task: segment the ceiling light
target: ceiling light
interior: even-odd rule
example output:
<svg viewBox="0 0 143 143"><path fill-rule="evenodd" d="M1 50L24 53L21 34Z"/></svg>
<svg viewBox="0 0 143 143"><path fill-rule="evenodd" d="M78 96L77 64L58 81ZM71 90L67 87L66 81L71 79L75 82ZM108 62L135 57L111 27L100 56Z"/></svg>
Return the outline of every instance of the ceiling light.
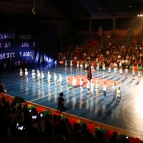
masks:
<svg viewBox="0 0 143 143"><path fill-rule="evenodd" d="M142 14L139 15L142 16Z"/></svg>
<svg viewBox="0 0 143 143"><path fill-rule="evenodd" d="M131 4L130 6L129 4L129 8L132 8Z"/></svg>

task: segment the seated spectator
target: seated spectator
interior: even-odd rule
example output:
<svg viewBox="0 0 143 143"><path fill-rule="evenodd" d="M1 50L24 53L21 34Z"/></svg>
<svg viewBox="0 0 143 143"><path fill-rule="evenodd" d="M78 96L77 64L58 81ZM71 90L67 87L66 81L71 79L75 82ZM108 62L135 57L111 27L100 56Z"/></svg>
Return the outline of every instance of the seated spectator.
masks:
<svg viewBox="0 0 143 143"><path fill-rule="evenodd" d="M64 107L64 102L63 93L60 93L58 99L58 105L57 109L59 109L62 110L60 109L66 110L65 105Z"/></svg>

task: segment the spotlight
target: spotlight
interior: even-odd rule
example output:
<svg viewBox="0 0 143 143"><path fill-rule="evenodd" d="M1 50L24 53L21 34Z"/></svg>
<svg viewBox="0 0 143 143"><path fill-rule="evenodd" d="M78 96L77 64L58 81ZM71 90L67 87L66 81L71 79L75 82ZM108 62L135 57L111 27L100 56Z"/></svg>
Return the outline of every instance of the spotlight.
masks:
<svg viewBox="0 0 143 143"><path fill-rule="evenodd" d="M139 15L142 17L142 14Z"/></svg>
<svg viewBox="0 0 143 143"><path fill-rule="evenodd" d="M138 13L138 18L140 16Z"/></svg>
<svg viewBox="0 0 143 143"><path fill-rule="evenodd" d="M35 8L32 8L32 11L35 16Z"/></svg>

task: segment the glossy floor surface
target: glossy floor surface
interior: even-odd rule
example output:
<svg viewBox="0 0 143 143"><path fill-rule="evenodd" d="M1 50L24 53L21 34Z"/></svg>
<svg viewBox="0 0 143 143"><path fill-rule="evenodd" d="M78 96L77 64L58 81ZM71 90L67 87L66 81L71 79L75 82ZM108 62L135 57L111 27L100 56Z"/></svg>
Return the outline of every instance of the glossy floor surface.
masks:
<svg viewBox="0 0 143 143"><path fill-rule="evenodd" d="M64 92L65 105L67 109L66 112L72 114L79 116L99 122L113 126L131 131L139 134L143 134L143 81L138 82L137 75L136 73L135 80L132 81L132 76L130 70L127 80L124 75L120 78L119 73L117 73L115 77L113 73L109 76L106 70L103 77L102 71L93 74L93 77L100 81L100 87L99 92L100 96L97 98L91 94L87 94L87 90L85 86L82 93L80 90L80 87L76 87L75 91L72 90L71 84L68 89L66 85L66 77L74 75L85 77L87 73L83 70L76 70L75 66L71 71L69 67L65 70L64 66L52 64L44 66L39 66L27 67L29 74L28 82L24 76L21 81L19 75L19 68L15 69L11 69L3 71L0 71L0 79L4 84L8 94L12 96L18 96L22 97L26 100L52 108L57 109L57 99L60 92ZM107 96L105 99L103 95L102 88L103 84L101 83L105 80L107 84L115 81L120 84L122 96L121 101L119 104L112 100L113 93L111 87L112 84L109 84L107 91ZM31 78L31 72L33 68L36 70L44 71L45 76L44 81L44 85L40 80L40 84L37 79L34 83ZM61 87L58 83L56 87L54 86L53 75L54 72L63 76L63 82ZM52 75L51 84L48 84L47 79L47 73L49 70Z"/></svg>

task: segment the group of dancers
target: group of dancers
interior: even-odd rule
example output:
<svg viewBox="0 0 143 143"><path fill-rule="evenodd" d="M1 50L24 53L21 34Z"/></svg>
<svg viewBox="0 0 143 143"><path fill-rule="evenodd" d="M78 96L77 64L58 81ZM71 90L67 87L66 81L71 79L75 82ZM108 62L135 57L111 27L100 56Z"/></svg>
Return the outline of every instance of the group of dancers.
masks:
<svg viewBox="0 0 143 143"><path fill-rule="evenodd" d="M84 86L85 85L86 90L87 88L87 95L92 94L92 96L96 95L96 97L99 97L99 88L102 88L104 97L106 97L107 86L105 81L103 84L104 85L100 87L98 80L97 79L94 83L94 79L93 81L92 76L91 70L92 69L88 70L87 79L84 81L82 77L80 77L79 82L80 93L81 92L83 92ZM49 71L48 70L47 77L47 81L50 85L51 79L52 78L54 82L55 87L58 83L61 87L63 83L63 77L60 73L58 76L55 72L53 75L53 77ZM43 70L41 73L38 69L37 72L37 74L33 68L31 75L32 77L32 82L36 81L36 77L37 79L39 84L41 80L42 83L44 83L44 74ZM78 86L77 85L77 79L75 75L73 75L72 79L71 79L67 76L64 80L64 82L66 78L66 85L68 91L70 86L72 83L72 88L74 92ZM113 100L116 100L116 102L120 102L121 96L121 94L120 87L117 87L115 82L114 84L113 82L113 88L112 86L113 94ZM20 78L22 79L25 72L25 77L27 81L28 79L28 71L25 67L25 71L24 74L21 68L20 71ZM71 81L72 82L68 81L71 80Z"/></svg>
<svg viewBox="0 0 143 143"><path fill-rule="evenodd" d="M112 71L113 71L114 76L117 76L117 73L121 74L120 75L120 77L121 79L124 73L126 79L128 78L129 66L130 65L126 65L125 68L122 68L122 62L119 62L119 64L115 63L117 62L114 63L112 69L110 65L107 67L106 67L104 62L103 62L101 67L97 61L97 63L95 67L94 64L91 64L90 66L89 62L85 62L85 63L83 66L83 63L81 63L78 61L77 60L76 69L78 70L82 70L84 66L84 68L85 68L85 70L89 67L90 67L92 72L95 72L95 70L98 74L100 70L100 68L102 68L103 78L105 75L105 71L107 68L108 72L108 76L110 76ZM134 67L133 65L132 70L132 80L135 80L135 76L137 73L138 81L139 83L141 80L142 71L139 67L137 72ZM68 63L66 59L65 62L65 69L67 69ZM70 65L69 63L71 70L73 66L73 65L72 61L70 61Z"/></svg>

